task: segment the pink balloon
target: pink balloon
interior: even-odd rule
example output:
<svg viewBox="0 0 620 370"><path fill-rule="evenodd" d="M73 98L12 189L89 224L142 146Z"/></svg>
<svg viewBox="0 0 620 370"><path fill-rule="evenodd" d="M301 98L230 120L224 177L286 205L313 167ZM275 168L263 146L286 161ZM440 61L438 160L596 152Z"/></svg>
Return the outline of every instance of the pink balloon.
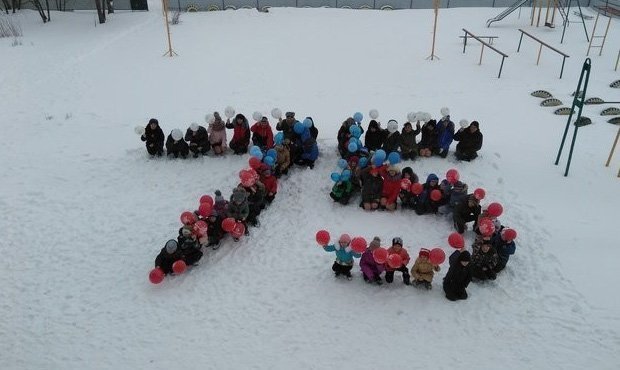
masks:
<svg viewBox="0 0 620 370"><path fill-rule="evenodd" d="M211 213L213 205L208 203L209 202L204 202L206 203L201 203L198 210L199 214L203 217L208 217Z"/></svg>
<svg viewBox="0 0 620 370"><path fill-rule="evenodd" d="M442 196L442 192L440 190L436 189L435 189L431 191L430 196L431 200L435 201L436 202L440 200L441 200Z"/></svg>
<svg viewBox="0 0 620 370"><path fill-rule="evenodd" d="M316 234L315 238L316 238L317 243L321 246L327 245L329 243L330 239L330 235L328 231L324 230L319 230Z"/></svg>
<svg viewBox="0 0 620 370"><path fill-rule="evenodd" d="M196 218L193 212L187 211L186 211L182 213L180 217L181 222L185 225L190 225L196 222Z"/></svg>
<svg viewBox="0 0 620 370"><path fill-rule="evenodd" d="M236 222L234 218L230 217L228 217L223 220L221 225L223 230L230 233L235 227Z"/></svg>
<svg viewBox="0 0 620 370"><path fill-rule="evenodd" d="M432 265L438 265L444 262L445 260L445 252L440 248L435 248L430 251L429 259Z"/></svg>
<svg viewBox="0 0 620 370"><path fill-rule="evenodd" d="M404 178L402 179L401 180L401 188L402 190L406 190L410 189L411 185L412 185L411 180L407 179L408 178Z"/></svg>
<svg viewBox="0 0 620 370"><path fill-rule="evenodd" d="M388 253L386 249L382 247L380 247L372 251L373 260L374 259L376 263L381 264L387 263L386 262L388 257Z"/></svg>
<svg viewBox="0 0 620 370"><path fill-rule="evenodd" d="M149 272L149 279L152 284L157 284L161 283L164 279L165 274L164 273L160 268L155 268Z"/></svg>
<svg viewBox="0 0 620 370"><path fill-rule="evenodd" d="M193 226L194 235L195 233L199 238L203 236L207 233L208 228L208 224L204 221L202 220L198 220Z"/></svg>
<svg viewBox="0 0 620 370"><path fill-rule="evenodd" d="M185 262L182 260L178 260L174 262L172 266L172 269L175 274L181 274L186 271L187 266Z"/></svg>
<svg viewBox="0 0 620 370"><path fill-rule="evenodd" d="M366 240L364 238L360 237L354 237L351 241L351 246L352 250L358 253L362 253L366 250L367 244Z"/></svg>
<svg viewBox="0 0 620 370"><path fill-rule="evenodd" d="M387 262L389 266L390 267L395 269L401 267L402 265L402 257L398 254L390 254L387 258Z"/></svg>
<svg viewBox="0 0 620 370"><path fill-rule="evenodd" d="M448 240L449 245L454 248L459 249L464 247L464 239L462 235L457 232L453 232L453 233L449 235Z"/></svg>
<svg viewBox="0 0 620 370"><path fill-rule="evenodd" d="M419 195L422 193L423 189L423 185L420 183L412 183L410 191L415 195Z"/></svg>
<svg viewBox="0 0 620 370"><path fill-rule="evenodd" d="M490 217L500 217L503 212L503 208L501 204L496 202L493 202L487 207L487 211Z"/></svg>
<svg viewBox="0 0 620 370"><path fill-rule="evenodd" d="M213 198L209 195L204 195L202 196L201 197L199 203L202 204L206 203L210 205L211 206L213 206L214 202Z"/></svg>
<svg viewBox="0 0 620 370"><path fill-rule="evenodd" d="M477 200L481 200L485 198L486 193L484 189L480 188L478 188L474 190L474 196Z"/></svg>
<svg viewBox="0 0 620 370"><path fill-rule="evenodd" d="M460 178L460 176L459 172L455 169L451 169L447 171L446 176L447 181L451 184L455 184Z"/></svg>
<svg viewBox="0 0 620 370"><path fill-rule="evenodd" d="M494 233L495 229L495 226L493 222L490 218L481 218L478 224L478 227L480 231L483 236L490 236Z"/></svg>

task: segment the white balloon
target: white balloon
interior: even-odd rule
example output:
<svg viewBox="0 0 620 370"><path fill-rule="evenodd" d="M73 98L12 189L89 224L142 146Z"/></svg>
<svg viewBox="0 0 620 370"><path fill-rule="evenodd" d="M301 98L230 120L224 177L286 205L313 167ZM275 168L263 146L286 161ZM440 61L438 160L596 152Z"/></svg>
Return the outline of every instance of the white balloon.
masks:
<svg viewBox="0 0 620 370"><path fill-rule="evenodd" d="M449 108L445 107L442 107L440 110L440 112L443 118L444 117L450 115L450 111Z"/></svg>
<svg viewBox="0 0 620 370"><path fill-rule="evenodd" d="M467 128L469 125L469 121L465 119L461 119L459 123L460 127L463 128Z"/></svg>
<svg viewBox="0 0 620 370"><path fill-rule="evenodd" d="M141 136L145 134L145 128L142 126L136 126L134 129L134 130L136 134Z"/></svg>
<svg viewBox="0 0 620 370"><path fill-rule="evenodd" d="M226 117L229 118L233 118L231 117L235 116L235 109L231 106L227 106L224 112Z"/></svg>
<svg viewBox="0 0 620 370"><path fill-rule="evenodd" d="M252 116L255 121L259 121L261 120L263 115L262 114L261 112L257 111L255 111Z"/></svg>
<svg viewBox="0 0 620 370"><path fill-rule="evenodd" d="M422 114L422 118L421 120L426 123L426 122L430 121L432 117L431 116L429 113L425 112Z"/></svg>
<svg viewBox="0 0 620 370"><path fill-rule="evenodd" d="M279 108L275 108L271 110L271 113L272 117L276 119L280 119L282 116L282 112Z"/></svg>
<svg viewBox="0 0 620 370"><path fill-rule="evenodd" d="M198 131L199 127L199 126L196 122L192 122L190 126L190 130L195 132Z"/></svg>
<svg viewBox="0 0 620 370"><path fill-rule="evenodd" d="M417 119L416 113L412 112L409 112L407 115L407 120L412 123L417 121L416 117Z"/></svg>
<svg viewBox="0 0 620 370"><path fill-rule="evenodd" d="M375 120L379 117L379 113L377 109L371 109L369 112L369 114L370 118Z"/></svg>
<svg viewBox="0 0 620 370"><path fill-rule="evenodd" d="M207 124L212 124L215 120L215 116L214 118L213 114L209 113L205 115L205 122L209 123Z"/></svg>
<svg viewBox="0 0 620 370"><path fill-rule="evenodd" d="M171 138L172 136L173 140L178 141L182 139L183 137L182 131L179 129L173 129L171 132Z"/></svg>

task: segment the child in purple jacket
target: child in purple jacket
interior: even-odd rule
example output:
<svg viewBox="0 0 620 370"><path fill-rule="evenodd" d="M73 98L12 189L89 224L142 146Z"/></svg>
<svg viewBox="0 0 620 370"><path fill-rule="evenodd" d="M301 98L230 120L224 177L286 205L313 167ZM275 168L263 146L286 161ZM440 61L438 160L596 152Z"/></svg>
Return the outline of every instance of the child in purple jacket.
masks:
<svg viewBox="0 0 620 370"><path fill-rule="evenodd" d="M360 260L360 265L363 275L364 280L368 283L374 283L381 286L383 282L380 275L384 270L384 264L378 264L374 259L373 255L373 251L380 247L381 242L380 238L375 236L362 256Z"/></svg>

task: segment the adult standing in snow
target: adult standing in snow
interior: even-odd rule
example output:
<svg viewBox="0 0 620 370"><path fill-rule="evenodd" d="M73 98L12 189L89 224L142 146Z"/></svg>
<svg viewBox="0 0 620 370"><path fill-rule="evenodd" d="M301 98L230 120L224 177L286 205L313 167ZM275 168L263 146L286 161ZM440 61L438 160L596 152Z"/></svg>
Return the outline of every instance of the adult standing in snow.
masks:
<svg viewBox="0 0 620 370"><path fill-rule="evenodd" d="M152 117L149 122L145 128L144 134L141 136L141 140L145 142L147 151L151 156L162 156L163 152L165 136L162 130L159 126L158 120Z"/></svg>
<svg viewBox="0 0 620 370"><path fill-rule="evenodd" d="M201 126L196 123L192 123L188 129L186 130L185 139L189 144L189 149L193 154L194 158L198 158L199 154L206 155L210 148L208 133L205 127Z"/></svg>
<svg viewBox="0 0 620 370"><path fill-rule="evenodd" d="M234 154L238 155L247 153L250 140L250 130L248 121L243 114L237 114L232 122L228 119L225 126L229 129L233 129L233 136L228 146L233 150Z"/></svg>
<svg viewBox="0 0 620 370"><path fill-rule="evenodd" d="M387 264L386 267L385 279L387 283L392 283L394 278L394 272L398 271L402 272L403 281L405 285L410 285L410 275L406 265L410 262L410 257L407 251L403 246L403 240L399 237L395 237L392 241L392 246L388 250L388 259L390 258L389 256L395 254L399 255L402 261L400 266L395 268Z"/></svg>
<svg viewBox="0 0 620 370"><path fill-rule="evenodd" d="M450 258L450 267L443 281L443 288L446 298L452 301L460 300L464 300L468 298L466 290L467 287L471 281L472 277L469 265L471 258L471 254L465 250L457 254L455 259Z"/></svg>
<svg viewBox="0 0 620 370"><path fill-rule="evenodd" d="M227 148L227 142L226 129L225 124L221 118L218 112L214 112L213 115L212 122L210 122L208 128L209 140L214 153L214 154L219 155L223 155Z"/></svg>
<svg viewBox="0 0 620 370"><path fill-rule="evenodd" d="M455 127L454 123L450 119L450 111L447 107L443 107L440 111L442 117L437 124L438 140L438 153L442 158L446 158L448 154L450 146L453 140L454 135Z"/></svg>
<svg viewBox="0 0 620 370"><path fill-rule="evenodd" d="M173 129L169 135L166 141L166 148L168 157L178 158L179 156L184 159L188 157L189 151L189 147L187 143L183 139L183 135L180 129Z"/></svg>
<svg viewBox="0 0 620 370"><path fill-rule="evenodd" d="M457 159L465 161L470 161L478 157L477 152L481 149L483 141L483 136L479 129L479 124L477 121L473 121L469 126L461 128L454 136L454 140L458 142L456 149L455 155ZM460 122L464 126L468 123L464 120Z"/></svg>
<svg viewBox="0 0 620 370"><path fill-rule="evenodd" d="M257 146L264 152L274 147L274 141L273 132L267 117L263 116L260 121L255 123L250 130L252 133L252 140L253 144ZM232 141L231 146L232 148ZM247 144L246 147L247 150Z"/></svg>
<svg viewBox="0 0 620 370"><path fill-rule="evenodd" d="M385 270L384 265L376 262L373 255L373 251L379 248L381 241L379 237L375 236L364 253L362 255L360 261L360 266L363 276L364 280L368 283L374 283L382 286L383 282L380 275Z"/></svg>

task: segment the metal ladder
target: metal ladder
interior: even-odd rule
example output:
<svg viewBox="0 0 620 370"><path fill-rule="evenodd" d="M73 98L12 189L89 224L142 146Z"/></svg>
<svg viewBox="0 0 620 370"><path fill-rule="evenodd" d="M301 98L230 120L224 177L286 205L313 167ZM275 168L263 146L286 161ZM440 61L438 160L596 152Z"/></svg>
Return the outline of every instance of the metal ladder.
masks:
<svg viewBox="0 0 620 370"><path fill-rule="evenodd" d="M597 14L595 22L592 33L592 36L589 43L587 54L588 57L589 55L591 47L592 48L599 48L599 56L601 56L602 52L611 22L611 17L607 17L608 21L606 29L604 34L602 35L596 35L596 30L600 14L600 13L597 12ZM596 38L602 38L602 41L600 45L592 45L592 41Z"/></svg>

